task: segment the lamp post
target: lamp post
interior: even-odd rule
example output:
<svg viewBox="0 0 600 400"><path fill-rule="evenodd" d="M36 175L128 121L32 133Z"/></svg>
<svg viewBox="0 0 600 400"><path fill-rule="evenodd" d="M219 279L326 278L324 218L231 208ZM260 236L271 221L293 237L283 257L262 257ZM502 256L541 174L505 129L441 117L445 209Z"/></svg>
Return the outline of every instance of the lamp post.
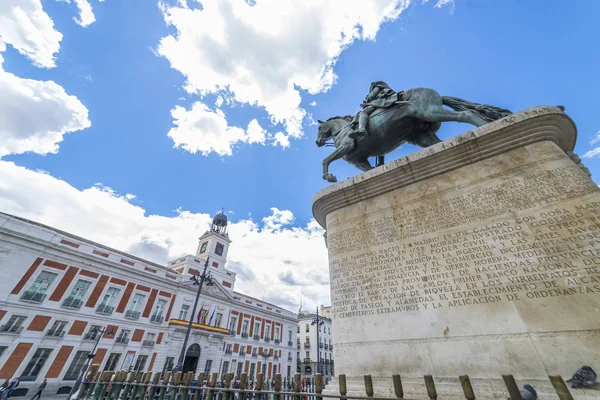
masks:
<svg viewBox="0 0 600 400"><path fill-rule="evenodd" d="M103 329L96 328L94 332L99 334L91 353L87 355L87 360L77 380L71 390L67 399L71 399L73 395L77 392L83 380L85 374L88 368L91 361L95 356L95 352L100 340L105 332L107 331L107 327L101 328ZM112 328L108 330L108 335L113 335L114 333Z"/></svg>
<svg viewBox="0 0 600 400"><path fill-rule="evenodd" d="M207 273L207 269L209 262L209 258L207 257L204 267L203 273L199 276L197 271L190 279L194 282L193 285L198 285L198 289L189 322L183 344L179 357L178 362L173 372L174 373L182 370L185 354L186 353L188 340L190 335L199 299L203 285L205 281L209 286L213 284L213 279L211 274Z"/></svg>
<svg viewBox="0 0 600 400"><path fill-rule="evenodd" d="M317 329L317 344L320 346L319 331L320 333L320 327L325 324L324 323L323 319L319 315L319 310L317 305L316 312L316 316L313 320L311 324L316 325ZM320 352L320 347L317 351L317 373L321 373Z"/></svg>

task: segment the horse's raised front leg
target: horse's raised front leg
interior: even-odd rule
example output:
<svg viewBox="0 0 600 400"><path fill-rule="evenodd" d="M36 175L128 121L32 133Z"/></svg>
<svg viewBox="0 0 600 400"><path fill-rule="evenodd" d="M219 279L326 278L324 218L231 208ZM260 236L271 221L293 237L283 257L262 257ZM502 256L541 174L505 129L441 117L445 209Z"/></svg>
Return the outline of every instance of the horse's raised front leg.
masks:
<svg viewBox="0 0 600 400"><path fill-rule="evenodd" d="M341 141L339 147L323 160L323 178L329 182L337 182L336 177L328 172L328 170L330 163L341 158L350 152L354 147L354 141L348 138Z"/></svg>

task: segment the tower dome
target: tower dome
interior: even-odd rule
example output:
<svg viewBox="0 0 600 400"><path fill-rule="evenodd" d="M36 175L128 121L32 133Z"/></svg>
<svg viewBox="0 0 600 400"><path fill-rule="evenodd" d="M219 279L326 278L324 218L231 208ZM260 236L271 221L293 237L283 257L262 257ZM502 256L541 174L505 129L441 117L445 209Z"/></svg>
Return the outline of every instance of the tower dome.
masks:
<svg viewBox="0 0 600 400"><path fill-rule="evenodd" d="M221 233L225 234L226 233L226 229L228 222L227 216L225 215L223 211L220 211L219 213L215 215L213 219L212 224L211 230Z"/></svg>

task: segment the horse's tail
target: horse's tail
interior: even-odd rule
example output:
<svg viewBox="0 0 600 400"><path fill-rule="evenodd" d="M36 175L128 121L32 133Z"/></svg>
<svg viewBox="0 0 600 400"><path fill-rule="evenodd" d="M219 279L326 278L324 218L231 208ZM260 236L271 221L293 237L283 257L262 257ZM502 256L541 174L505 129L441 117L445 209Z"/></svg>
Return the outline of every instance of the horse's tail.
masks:
<svg viewBox="0 0 600 400"><path fill-rule="evenodd" d="M474 113L489 123L512 114L510 110L500 108L485 104L473 103L459 98L446 96L442 96L442 100L443 104L448 106L456 111L466 111Z"/></svg>

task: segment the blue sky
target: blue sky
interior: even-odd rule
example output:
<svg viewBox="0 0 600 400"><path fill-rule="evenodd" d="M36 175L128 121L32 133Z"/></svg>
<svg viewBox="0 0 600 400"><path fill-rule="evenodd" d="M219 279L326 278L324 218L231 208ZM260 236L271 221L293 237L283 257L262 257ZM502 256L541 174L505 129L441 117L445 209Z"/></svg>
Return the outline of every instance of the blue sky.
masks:
<svg viewBox="0 0 600 400"><path fill-rule="evenodd" d="M251 7L241 0L176 3L145 0L74 0L70 2L47 0L10 0L0 7L0 109L0 140L0 172L0 209L49 224L161 262L193 249L211 214L225 206L238 235L231 252L233 268L247 275L238 285L250 295L256 286L274 285L267 298L292 306L299 300L300 286L305 295L327 303L327 259L322 236L312 220L311 197L328 183L321 179L321 161L332 149L315 147L316 126L311 121L356 112L372 80L384 80L397 90L428 86L443 94L491 104L517 111L539 105L563 105L578 127L577 152L595 177L600 171L592 142L600 132L598 117L600 2L582 1L571 4L550 0L363 1L328 2L258 1ZM466 124L445 123L438 135L444 140L471 128ZM330 169L341 180L360 172L339 160ZM45 14L41 23L24 24L16 9L31 17ZM387 158L394 159L418 150L407 144ZM279 294L288 286L295 286L288 296ZM269 246L281 239L277 253ZM44 101L31 100L42 93Z"/></svg>

